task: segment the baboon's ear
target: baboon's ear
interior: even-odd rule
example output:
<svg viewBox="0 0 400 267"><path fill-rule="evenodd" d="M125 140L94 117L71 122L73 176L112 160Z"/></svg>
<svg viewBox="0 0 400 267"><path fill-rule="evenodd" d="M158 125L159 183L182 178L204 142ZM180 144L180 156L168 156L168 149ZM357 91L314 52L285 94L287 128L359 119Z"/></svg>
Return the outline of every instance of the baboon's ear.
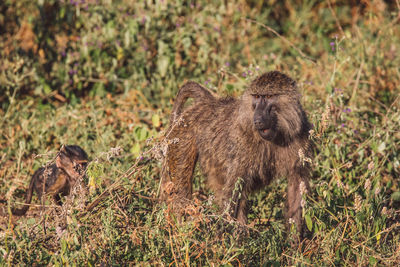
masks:
<svg viewBox="0 0 400 267"><path fill-rule="evenodd" d="M65 145L63 144L60 149L60 150L57 155L56 158L56 165L59 169L62 165L62 163L60 158L62 153L65 153L66 151Z"/></svg>
<svg viewBox="0 0 400 267"><path fill-rule="evenodd" d="M57 168L61 168L62 164L61 161L60 156L59 154L56 158L56 164Z"/></svg>
<svg viewBox="0 0 400 267"><path fill-rule="evenodd" d="M60 149L60 152L66 152L66 146L63 144Z"/></svg>

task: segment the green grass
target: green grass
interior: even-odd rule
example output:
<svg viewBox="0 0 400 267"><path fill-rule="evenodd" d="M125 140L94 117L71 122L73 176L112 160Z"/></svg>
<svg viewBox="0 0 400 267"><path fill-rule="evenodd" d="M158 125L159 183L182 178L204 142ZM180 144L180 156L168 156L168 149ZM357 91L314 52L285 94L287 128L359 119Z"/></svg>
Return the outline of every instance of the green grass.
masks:
<svg viewBox="0 0 400 267"><path fill-rule="evenodd" d="M305 1L299 6L298 1L274 2L269 5L261 1L231 1L226 5L213 1L198 1L193 5L184 1L89 1L75 5L68 1L9 1L0 4L0 54L3 62L0 68L0 221L0 265L179 265L212 266L219 265L274 266L285 265L394 266L400 262L400 153L400 71L398 5L366 0L364 5L350 6L344 3ZM302 102L314 127L313 139L316 145L310 192L304 212L307 224L307 237L298 248L290 247L283 217L287 182L282 178L252 197L248 234L240 234L241 230L218 215L212 203L201 196L210 194L199 171L195 175L194 191L198 192L186 219L176 218L165 204L156 202L160 180L160 141L167 126L173 99L180 85L189 80L197 81L218 94L238 96L258 73L278 69L297 80L303 96ZM90 155L91 163L85 180L90 192L77 188L61 209L48 200L44 210L38 205L31 207L25 218L10 218L10 208L22 200L31 176L36 169L52 160L62 144L78 144ZM39 204L35 196L32 203Z"/></svg>

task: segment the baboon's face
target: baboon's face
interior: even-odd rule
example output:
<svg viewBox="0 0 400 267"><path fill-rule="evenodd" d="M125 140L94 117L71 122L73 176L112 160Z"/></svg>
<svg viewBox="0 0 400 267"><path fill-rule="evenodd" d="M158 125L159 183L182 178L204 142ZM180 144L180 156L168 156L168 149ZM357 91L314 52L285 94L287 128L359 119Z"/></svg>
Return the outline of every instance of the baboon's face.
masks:
<svg viewBox="0 0 400 267"><path fill-rule="evenodd" d="M252 129L257 131L261 138L279 144L288 144L297 138L301 133L306 131L308 127L308 123L300 103L300 96L295 81L286 75L276 71L265 73L256 78L247 89L242 97L243 103L242 109L240 113L243 117L238 119L248 124L253 120Z"/></svg>
<svg viewBox="0 0 400 267"><path fill-rule="evenodd" d="M85 171L88 160L87 154L78 146L63 146L60 151L56 159L56 164L58 168L64 169L67 173L71 175L72 174L75 176L82 175Z"/></svg>
<svg viewBox="0 0 400 267"><path fill-rule="evenodd" d="M276 129L277 123L277 110L278 112L277 97L279 96L266 94L264 95L256 94L252 94L252 106L254 111L253 122L256 129L262 138L266 140L271 141L276 137L277 133Z"/></svg>

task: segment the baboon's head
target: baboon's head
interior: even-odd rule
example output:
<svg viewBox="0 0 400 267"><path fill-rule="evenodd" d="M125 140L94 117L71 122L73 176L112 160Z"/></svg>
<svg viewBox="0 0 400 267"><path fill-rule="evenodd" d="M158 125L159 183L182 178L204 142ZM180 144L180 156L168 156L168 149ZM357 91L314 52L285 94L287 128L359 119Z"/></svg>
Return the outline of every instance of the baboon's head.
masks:
<svg viewBox="0 0 400 267"><path fill-rule="evenodd" d="M253 118L253 130L257 131L262 138L269 141L279 143L288 143L304 131L308 124L306 118L299 101L300 95L297 89L296 82L286 75L277 71L265 73L255 79L245 93L243 97L246 103L251 105Z"/></svg>
<svg viewBox="0 0 400 267"><path fill-rule="evenodd" d="M58 154L56 159L56 163L57 167L62 169L67 172L70 177L76 177L81 175L85 172L88 161L88 157L85 151L80 147L76 145L71 145L69 146L62 146Z"/></svg>

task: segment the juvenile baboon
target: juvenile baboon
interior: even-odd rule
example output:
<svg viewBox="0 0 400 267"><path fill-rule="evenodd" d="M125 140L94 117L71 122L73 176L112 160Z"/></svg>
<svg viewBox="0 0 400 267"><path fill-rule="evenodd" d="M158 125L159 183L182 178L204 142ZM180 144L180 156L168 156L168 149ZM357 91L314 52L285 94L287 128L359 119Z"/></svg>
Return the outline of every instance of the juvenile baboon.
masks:
<svg viewBox="0 0 400 267"><path fill-rule="evenodd" d="M39 168L33 175L26 193L26 198L25 205L20 209L13 209L12 212L13 215L21 216L25 214L29 208L34 190L35 190L39 199L41 199L44 194L51 195L58 205L62 205L60 195L64 196L68 195L78 179L84 175L88 161L88 157L85 151L80 147L76 145L71 145L69 146L62 146L56 158L55 163L48 166Z"/></svg>
<svg viewBox="0 0 400 267"><path fill-rule="evenodd" d="M239 99L214 97L210 92L195 82L188 82L179 91L174 105L169 128L166 135L169 144L163 164L162 173L161 198L174 202L184 199L190 199L192 192L192 178L197 160L209 186L214 191L217 203L223 210L227 210L240 222L245 224L247 220L247 200L250 193L267 185L276 177L287 177L288 181L286 218L288 222L296 224L298 234L302 228L302 209L301 205L302 195L308 188L310 146L309 135L310 125L300 103L300 95L295 81L286 75L276 71L265 73L254 80ZM188 98L193 98L194 104L184 109L184 104ZM236 194L235 187L241 186L242 190Z"/></svg>

